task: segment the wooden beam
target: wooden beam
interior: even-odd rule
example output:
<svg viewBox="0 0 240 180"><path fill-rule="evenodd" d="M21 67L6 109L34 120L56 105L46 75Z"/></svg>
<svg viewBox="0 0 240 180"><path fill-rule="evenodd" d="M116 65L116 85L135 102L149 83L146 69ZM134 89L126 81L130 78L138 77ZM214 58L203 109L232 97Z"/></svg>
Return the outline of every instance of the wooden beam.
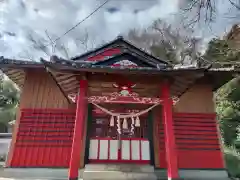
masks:
<svg viewBox="0 0 240 180"><path fill-rule="evenodd" d="M162 81L163 77L155 76L147 76L144 78L143 79L143 75L139 76L135 75L127 75L109 74L105 74L107 75L101 74L91 74L93 75L89 75L88 79L90 84L94 82L115 82L130 81L137 84L153 84L160 85L158 84Z"/></svg>
<svg viewBox="0 0 240 180"><path fill-rule="evenodd" d="M46 69L47 72L53 80L61 92L64 96L70 105L72 103L65 92L64 91L58 83L54 76L50 70Z"/></svg>
<svg viewBox="0 0 240 180"><path fill-rule="evenodd" d="M65 92L65 93L69 94L70 93L77 92L77 91L79 87L80 86L73 86L75 87L71 87L65 88L63 86L63 88Z"/></svg>
<svg viewBox="0 0 240 180"><path fill-rule="evenodd" d="M76 84L78 82L76 78L74 76L74 78L63 80L65 81L61 81L57 80L60 85L65 84L69 84L73 83Z"/></svg>
<svg viewBox="0 0 240 180"><path fill-rule="evenodd" d="M62 74L60 75L55 75L55 76L58 81L62 81L63 79L63 81L70 78L75 77L75 75L69 75L63 74L65 75Z"/></svg>

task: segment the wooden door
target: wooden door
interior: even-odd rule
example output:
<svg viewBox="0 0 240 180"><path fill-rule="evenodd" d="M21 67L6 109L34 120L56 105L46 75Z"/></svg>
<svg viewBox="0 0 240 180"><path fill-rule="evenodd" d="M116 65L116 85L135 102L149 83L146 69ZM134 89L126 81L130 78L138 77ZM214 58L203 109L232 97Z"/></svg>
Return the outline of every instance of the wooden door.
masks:
<svg viewBox="0 0 240 180"><path fill-rule="evenodd" d="M92 119L91 127L89 130L89 153L88 157L90 163L129 163L146 164L150 164L150 153L149 146L150 148L147 130L148 129L147 116L140 117L140 127L134 127L134 132L131 131L131 120L128 120L128 129L122 129L122 133L120 137L119 137L116 124L112 127L110 125L110 116L105 115L99 116L94 116L93 114Z"/></svg>

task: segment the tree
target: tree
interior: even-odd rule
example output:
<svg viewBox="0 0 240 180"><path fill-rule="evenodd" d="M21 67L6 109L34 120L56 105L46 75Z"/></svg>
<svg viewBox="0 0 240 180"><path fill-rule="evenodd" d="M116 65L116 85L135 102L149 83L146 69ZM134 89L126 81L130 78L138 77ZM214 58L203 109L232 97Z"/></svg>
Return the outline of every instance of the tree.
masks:
<svg viewBox="0 0 240 180"><path fill-rule="evenodd" d="M16 85L11 81L7 79L6 80L2 74L0 81L0 122L6 125L9 122L16 119L16 110L18 106L19 102L20 92Z"/></svg>
<svg viewBox="0 0 240 180"><path fill-rule="evenodd" d="M224 63L231 62L235 62L239 61L240 57L240 52L238 49L231 45L231 42L225 39L218 39L214 38L208 43L208 47L204 55L204 58L212 61L213 62L219 62Z"/></svg>
<svg viewBox="0 0 240 180"><path fill-rule="evenodd" d="M234 147L224 147L224 149L226 165L228 168L229 174L233 177L238 177L239 179L240 175L240 155Z"/></svg>
<svg viewBox="0 0 240 180"><path fill-rule="evenodd" d="M46 29L45 32L45 36L40 35L36 32L33 30L28 29L27 31L26 29L26 39L30 42L30 46L28 50L24 50L20 55L20 57L34 61L36 60L36 56L43 57L50 57L53 55L57 55L64 58L68 59L76 54L76 52L84 52L92 48L94 43L94 37L90 36L86 29L84 32L79 33L79 35L74 39L60 38L54 34L49 33ZM29 52L31 49L31 51L35 52L34 56L33 54Z"/></svg>
<svg viewBox="0 0 240 180"><path fill-rule="evenodd" d="M237 77L232 80L216 91L215 94L216 110L218 118L218 122L220 127L221 136L225 146L224 148L225 152L225 159L228 170L231 176L236 177L240 177L240 154L239 156L240 148L240 96L240 78ZM207 50L203 56L203 58L213 63L213 66L219 66L223 67L230 64L238 64L240 57L240 53L237 46L233 45L234 43L230 40L226 38L221 38L223 39L217 38L219 39L212 39L208 44Z"/></svg>
<svg viewBox="0 0 240 180"><path fill-rule="evenodd" d="M190 20L190 24L191 24L202 21L203 20L206 22L211 22L215 20L215 18L218 14L217 4L218 2L222 3L221 1L217 0L186 0L182 3L182 7L183 11L188 13L189 12L193 14L193 18ZM240 11L240 1L238 0L227 0L233 8L237 10L238 11Z"/></svg>
<svg viewBox="0 0 240 180"><path fill-rule="evenodd" d="M177 28L159 19L155 21L151 26L143 30L139 30L133 29L128 33L127 38L134 44L138 47L143 49L148 52L161 59L169 61L174 64L182 63L180 64L189 63L195 63L198 51L199 43L200 45L201 40L193 36L192 37L193 31L192 29L185 29Z"/></svg>
<svg viewBox="0 0 240 180"><path fill-rule="evenodd" d="M240 150L240 146L239 148L237 144L238 136L238 130L240 122L240 88L237 77L225 85L216 92L216 98L215 96L216 102L216 108L218 116L221 132L223 139L225 145L234 147L238 150Z"/></svg>
<svg viewBox="0 0 240 180"><path fill-rule="evenodd" d="M217 112L222 135L225 145L234 147L240 150L240 147L237 146L238 128L240 121L240 83L239 85L240 79L236 78L226 84L215 93L216 108ZM230 64L237 63L240 59L240 53L238 49L234 46L233 46L231 41L227 39L222 38L222 39L218 38L218 39L215 38L210 41L203 57L205 59L212 62L214 66L220 67L219 66L223 67Z"/></svg>

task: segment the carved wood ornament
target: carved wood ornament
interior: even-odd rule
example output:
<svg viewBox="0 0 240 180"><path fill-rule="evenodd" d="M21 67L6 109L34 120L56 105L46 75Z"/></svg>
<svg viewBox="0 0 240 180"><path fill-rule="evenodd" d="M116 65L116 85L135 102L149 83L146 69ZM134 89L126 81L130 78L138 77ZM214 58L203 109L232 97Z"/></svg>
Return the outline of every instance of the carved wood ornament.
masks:
<svg viewBox="0 0 240 180"><path fill-rule="evenodd" d="M130 82L121 82L119 83L114 83L113 86L114 87L118 89L119 90L108 95L102 96L92 96L88 97L88 102L91 103L97 103L95 104L104 103L110 103L129 104L157 104L161 103L162 100L159 98L141 97L140 98L139 94L132 91L132 88L136 86L137 85ZM71 94L67 96L74 102L76 102L76 94Z"/></svg>

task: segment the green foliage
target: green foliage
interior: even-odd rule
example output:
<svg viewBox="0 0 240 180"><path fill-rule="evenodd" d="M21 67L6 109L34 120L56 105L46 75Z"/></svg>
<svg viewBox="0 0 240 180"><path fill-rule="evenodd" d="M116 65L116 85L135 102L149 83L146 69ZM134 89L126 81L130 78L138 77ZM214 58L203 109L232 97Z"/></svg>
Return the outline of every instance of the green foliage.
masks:
<svg viewBox="0 0 240 180"><path fill-rule="evenodd" d="M239 156L240 148L240 104L240 83L239 85L240 79L236 78L226 84L222 87L215 93L216 109L217 114L219 122L220 130L225 147L225 158L227 167L230 174L234 177L240 177L240 154ZM209 61L213 61L213 66L220 66L224 67L228 63L232 63L240 61L240 53L228 40L220 39L212 39L209 43L206 51L203 57Z"/></svg>
<svg viewBox="0 0 240 180"><path fill-rule="evenodd" d="M20 91L12 81L5 79L2 75L0 82L0 122L6 124L11 121L16 119L15 118L16 114L16 110L18 106L19 102Z"/></svg>
<svg viewBox="0 0 240 180"><path fill-rule="evenodd" d="M236 146L238 134L238 129L237 129L240 123L240 94L240 86L238 82L238 78L235 79L226 84L216 92L216 98L215 96L216 102L216 111L218 115L220 127L221 129L221 133L223 137L224 143L229 146L233 146L237 148Z"/></svg>
<svg viewBox="0 0 240 180"><path fill-rule="evenodd" d="M225 158L226 165L228 168L229 174L233 177L240 177L240 155L234 147L226 147L224 148Z"/></svg>
<svg viewBox="0 0 240 180"><path fill-rule="evenodd" d="M208 44L208 47L205 53L204 58L206 58L208 60L215 62L232 62L240 60L240 51L233 47L231 43L229 41L222 39L217 39L213 38Z"/></svg>

